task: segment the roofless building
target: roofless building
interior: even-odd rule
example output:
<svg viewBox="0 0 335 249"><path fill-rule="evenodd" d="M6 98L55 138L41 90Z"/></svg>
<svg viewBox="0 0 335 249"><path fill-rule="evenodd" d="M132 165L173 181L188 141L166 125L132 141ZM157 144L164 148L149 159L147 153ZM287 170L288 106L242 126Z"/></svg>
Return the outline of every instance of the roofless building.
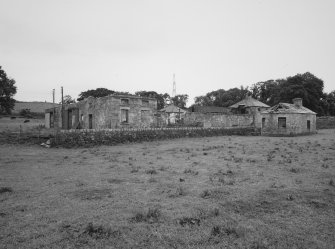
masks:
<svg viewBox="0 0 335 249"><path fill-rule="evenodd" d="M267 110L261 112L262 120L262 126L261 131L262 135L289 135L310 134L316 132L316 113L303 106L301 97L293 99L293 104L285 103L280 103L274 106Z"/></svg>

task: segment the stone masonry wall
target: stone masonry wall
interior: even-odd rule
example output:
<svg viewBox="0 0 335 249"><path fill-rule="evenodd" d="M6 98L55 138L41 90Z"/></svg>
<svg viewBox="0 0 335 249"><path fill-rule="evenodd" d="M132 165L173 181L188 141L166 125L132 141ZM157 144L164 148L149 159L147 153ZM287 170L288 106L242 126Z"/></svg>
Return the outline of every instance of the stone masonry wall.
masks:
<svg viewBox="0 0 335 249"><path fill-rule="evenodd" d="M190 137L226 136L235 135L242 135L246 136L251 135L260 135L259 129L256 129L252 127L242 128L234 128L230 129L224 128L210 128L188 127L184 127L180 128L156 128L134 129L88 130L64 130L56 134L52 139L52 146L74 147L81 146L88 147L98 145L114 145L122 143L128 143L150 141L155 141L167 139Z"/></svg>
<svg viewBox="0 0 335 249"><path fill-rule="evenodd" d="M77 127L78 123L80 123L80 128L85 129L89 129L89 116L92 115L92 129L104 129L127 128L146 128L151 127L155 121L154 113L155 115L157 108L157 103L156 99L148 98L143 98L135 96L119 96L111 95L99 98L90 97L77 103L63 106L63 117L61 113L62 108L60 107L56 108L54 127L58 129L73 129ZM128 110L128 123L121 123L121 110L123 109ZM49 109L45 111L46 127L50 128L50 114L53 110ZM121 99L127 99L128 103L121 104Z"/></svg>
<svg viewBox="0 0 335 249"><path fill-rule="evenodd" d="M193 112L191 113L186 113L184 119L184 125L187 126L196 126L208 128L215 127L229 128L246 127L254 127L254 115L250 114L209 114Z"/></svg>
<svg viewBox="0 0 335 249"><path fill-rule="evenodd" d="M262 114L262 117L265 118L263 127L262 128L262 135L294 135L312 133L316 133L316 115L312 114L279 114L275 113L271 114L267 113L268 114ZM278 118L280 117L286 118L286 128L278 128ZM310 120L310 130L307 129L307 120Z"/></svg>
<svg viewBox="0 0 335 249"><path fill-rule="evenodd" d="M330 129L335 128L335 117L333 116L325 116L323 117L317 117L316 121L316 125L317 129Z"/></svg>
<svg viewBox="0 0 335 249"><path fill-rule="evenodd" d="M79 117L83 116L82 127L83 128L89 129L89 114L91 114L93 118L93 129L102 129L127 128L142 128L149 127L153 124L154 120L154 114L157 108L157 103L155 99L148 99L148 102L142 102L142 98L130 96L107 96L100 98L88 98L84 101L79 104ZM129 123L121 123L121 109L128 110L129 118ZM129 104L122 104L120 99L127 99Z"/></svg>

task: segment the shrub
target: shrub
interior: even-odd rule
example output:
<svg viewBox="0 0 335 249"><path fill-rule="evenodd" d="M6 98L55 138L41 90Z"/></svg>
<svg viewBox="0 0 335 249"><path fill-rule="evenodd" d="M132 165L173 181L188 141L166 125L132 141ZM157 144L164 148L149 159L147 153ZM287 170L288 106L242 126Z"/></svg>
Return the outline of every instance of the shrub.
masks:
<svg viewBox="0 0 335 249"><path fill-rule="evenodd" d="M184 174L188 174L197 175L200 173L197 171L195 171L189 168L188 168L184 170Z"/></svg>
<svg viewBox="0 0 335 249"><path fill-rule="evenodd" d="M189 225L187 226L191 226L195 225L200 226L200 219L191 217L185 217L178 219L177 222L179 224L182 226Z"/></svg>
<svg viewBox="0 0 335 249"><path fill-rule="evenodd" d="M12 188L8 187L1 187L0 190L0 194L8 192L13 192Z"/></svg>
<svg viewBox="0 0 335 249"><path fill-rule="evenodd" d="M299 171L299 169L297 168L291 168L289 171L293 173L298 173Z"/></svg>
<svg viewBox="0 0 335 249"><path fill-rule="evenodd" d="M181 186L180 186L175 190L176 191L168 196L171 197L177 197L186 195L186 193L183 187Z"/></svg>
<svg viewBox="0 0 335 249"><path fill-rule="evenodd" d="M22 111L21 109L19 113L20 115L21 116L22 116L26 118L33 118L33 116L30 110L31 109L22 109Z"/></svg>
<svg viewBox="0 0 335 249"><path fill-rule="evenodd" d="M139 167L133 167L130 172L131 173L135 173L139 172Z"/></svg>
<svg viewBox="0 0 335 249"><path fill-rule="evenodd" d="M157 171L154 169L149 169L144 172L147 174L152 174L150 175L157 174Z"/></svg>
<svg viewBox="0 0 335 249"><path fill-rule="evenodd" d="M142 222L146 222L151 223L158 222L161 216L161 211L157 208L149 208L147 212L146 213L140 212L136 213L130 220L132 222L138 222L136 223Z"/></svg>
<svg viewBox="0 0 335 249"><path fill-rule="evenodd" d="M104 227L101 225L92 225L94 224L90 222L85 228L84 230L84 234L86 234L95 239L109 238L107 237L109 237L114 233L111 228L107 227L109 228Z"/></svg>
<svg viewBox="0 0 335 249"><path fill-rule="evenodd" d="M211 192L208 190L204 190L200 195L201 198L209 198L211 196Z"/></svg>

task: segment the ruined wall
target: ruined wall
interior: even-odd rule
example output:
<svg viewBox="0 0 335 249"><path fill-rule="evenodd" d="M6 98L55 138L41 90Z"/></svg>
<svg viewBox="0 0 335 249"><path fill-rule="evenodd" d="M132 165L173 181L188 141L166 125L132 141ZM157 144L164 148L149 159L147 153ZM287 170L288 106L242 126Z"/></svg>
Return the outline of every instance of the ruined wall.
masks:
<svg viewBox="0 0 335 249"><path fill-rule="evenodd" d="M154 115L157 109L157 103L156 99L147 98L143 98L135 96L109 96L98 98L90 97L84 100L74 104L66 105L63 108L63 116L61 107L56 108L54 127L61 129L74 129L78 128L87 129L104 129L127 128L145 128L153 126L156 119ZM52 110L48 109L45 113L45 119L46 127L50 128L50 117ZM127 110L128 114L128 122L121 122L121 109ZM121 98L128 101L121 102Z"/></svg>
<svg viewBox="0 0 335 249"><path fill-rule="evenodd" d="M81 123L81 127L85 129L89 129L89 115L92 115L92 129L104 129L127 128L139 128L150 127L154 122L154 114L157 109L157 101L154 99L143 99L148 101L143 102L141 97L128 96L105 96L107 97L95 98L88 98L78 103L79 111L79 119L82 119ZM121 110L123 109L128 111L128 122L121 123ZM121 99L127 99L128 103L122 103Z"/></svg>
<svg viewBox="0 0 335 249"><path fill-rule="evenodd" d="M230 129L224 128L215 128L183 127L181 128L157 128L135 129L125 129L103 130L64 130L56 134L51 141L53 146L75 147L80 146L86 146L84 147L99 145L114 145L122 143L151 141L188 137L198 137L219 136L242 135L247 136L251 135L253 136L260 135L259 129L256 129L252 127L242 128L234 128Z"/></svg>
<svg viewBox="0 0 335 249"><path fill-rule="evenodd" d="M261 130L262 135L296 135L301 134L316 133L316 114L283 114L269 113L265 113L267 114L262 114L262 118L265 118L264 123ZM278 118L280 117L286 118L286 128L278 128ZM307 120L310 120L310 129L307 128Z"/></svg>
<svg viewBox="0 0 335 249"><path fill-rule="evenodd" d="M61 107L57 107L53 108L45 110L45 126L46 128L50 128L61 129L62 125L61 111ZM53 122L53 126L52 124Z"/></svg>
<svg viewBox="0 0 335 249"><path fill-rule="evenodd" d="M208 114L192 112L193 113L186 113L184 119L184 125L187 126L196 126L208 128L213 127L231 128L236 127L254 127L254 115L250 114Z"/></svg>
<svg viewBox="0 0 335 249"><path fill-rule="evenodd" d="M316 125L317 129L330 129L335 128L335 117L333 116L325 116L323 117L317 117L316 120Z"/></svg>
<svg viewBox="0 0 335 249"><path fill-rule="evenodd" d="M50 125L50 113L45 113L45 128L51 128Z"/></svg>

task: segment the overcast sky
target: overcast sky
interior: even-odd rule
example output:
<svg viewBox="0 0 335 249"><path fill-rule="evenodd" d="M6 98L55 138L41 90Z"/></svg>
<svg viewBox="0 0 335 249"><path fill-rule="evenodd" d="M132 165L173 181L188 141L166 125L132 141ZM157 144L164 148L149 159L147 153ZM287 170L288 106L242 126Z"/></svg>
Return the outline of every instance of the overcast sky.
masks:
<svg viewBox="0 0 335 249"><path fill-rule="evenodd" d="M188 94L192 103L195 96L203 95L210 91L250 85L257 82L272 79L283 78L308 71L324 80L326 93L335 90L335 0L329 0L174 0L98 0L92 1L76 0L0 0L0 64L10 77L15 79L18 90L15 99L23 101L52 101L52 89L56 88L56 99L60 100L60 87L64 86L64 93L76 98L81 91L103 87L113 90L134 92L140 90L149 90L171 94L172 90L173 74L176 74L177 94Z"/></svg>

